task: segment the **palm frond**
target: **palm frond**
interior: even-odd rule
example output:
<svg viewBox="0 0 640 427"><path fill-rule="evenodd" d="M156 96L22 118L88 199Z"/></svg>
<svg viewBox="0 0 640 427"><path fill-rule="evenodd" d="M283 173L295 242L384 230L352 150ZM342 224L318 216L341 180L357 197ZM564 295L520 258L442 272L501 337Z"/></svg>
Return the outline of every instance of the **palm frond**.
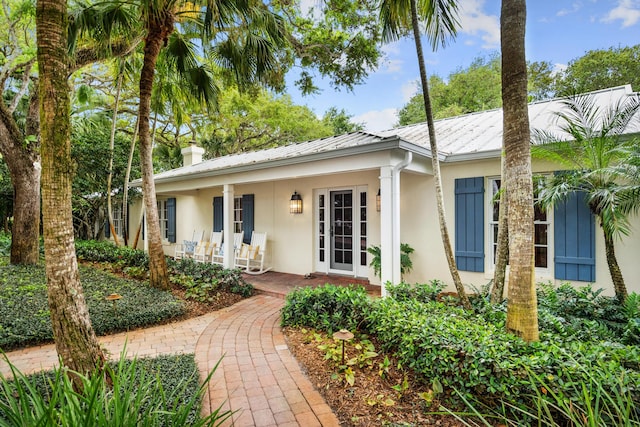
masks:
<svg viewBox="0 0 640 427"><path fill-rule="evenodd" d="M458 1L454 0L422 0L418 2L419 15L425 21L426 27L426 34L433 50L437 50L438 46L445 47L448 40L454 38L460 25L458 18Z"/></svg>

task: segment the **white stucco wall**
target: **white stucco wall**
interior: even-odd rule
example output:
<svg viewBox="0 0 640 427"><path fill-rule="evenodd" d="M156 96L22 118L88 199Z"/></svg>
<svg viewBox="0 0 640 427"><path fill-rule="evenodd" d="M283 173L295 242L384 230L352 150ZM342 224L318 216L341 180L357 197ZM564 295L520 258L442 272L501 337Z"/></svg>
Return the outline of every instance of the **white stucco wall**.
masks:
<svg viewBox="0 0 640 427"><path fill-rule="evenodd" d="M234 195L255 194L255 230L268 233L266 264L276 271L303 274L315 272L316 213L314 207L314 190L325 188L334 189L367 186L368 222L368 246L380 244L380 213L375 210L376 193L380 187L379 169L369 169L351 173L343 173L234 185ZM440 278L452 289L452 283L442 245L435 200L432 176L404 171L401 175L401 241L409 244L416 250L412 256L414 270L403 278L411 284ZM222 186L216 183L209 187L202 181L197 184L201 188L197 190L186 190L197 186L187 181L173 186L157 185L158 198L176 197L177 243L190 238L194 229L204 229L207 237L212 229L213 213L212 200L214 196L222 196ZM452 244L455 249L454 179L458 178L483 177L496 177L500 175L499 159L442 164L443 188L448 225ZM633 218L634 234L616 242L617 255L629 292L640 292L640 217ZM596 287L604 287L608 295L614 294L606 262L602 232L596 223ZM486 259L484 273L460 272L463 283L479 287L489 282L494 274ZM303 214L290 214L288 204L294 190L303 197ZM485 258L489 255L488 199L485 194ZM537 281L553 280L553 253L550 254L550 266L546 275L538 274ZM130 232L135 232L134 224L139 214L139 202L131 208ZM534 162L534 172L548 172L554 169L550 165ZM164 246L166 255L173 255L174 247L168 243ZM368 279L373 283L380 283L369 268ZM553 235L553 224L548 232ZM144 248L142 241L138 247Z"/></svg>

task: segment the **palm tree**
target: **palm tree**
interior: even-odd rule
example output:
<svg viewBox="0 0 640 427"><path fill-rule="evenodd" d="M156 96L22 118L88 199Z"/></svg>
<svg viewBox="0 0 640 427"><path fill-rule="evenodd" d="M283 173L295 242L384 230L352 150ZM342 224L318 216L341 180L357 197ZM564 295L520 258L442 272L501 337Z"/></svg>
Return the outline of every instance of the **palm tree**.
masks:
<svg viewBox="0 0 640 427"><path fill-rule="evenodd" d="M530 133L527 94L527 69L525 55L526 0L502 0L501 12L502 95L503 107L503 145L505 154L504 167L507 188L509 255L510 269L506 328L528 342L539 340L537 312L537 301L534 276L534 231L533 190L530 145Z"/></svg>
<svg viewBox="0 0 640 427"><path fill-rule="evenodd" d="M104 364L105 358L91 325L79 278L75 251L71 202L73 169L71 160L70 125L70 97L67 79L71 65L67 53L67 0L37 0L36 29L38 44L39 82L39 93L46 94L41 97L40 106L42 177L42 199L48 297L56 349L64 364L75 372L88 373ZM81 383L77 377L73 376L76 387L81 387Z"/></svg>
<svg viewBox="0 0 640 427"><path fill-rule="evenodd" d="M460 298L467 309L471 306L458 272L446 221L436 135L426 70L421 41L420 20L426 22L426 34L434 51L439 45L444 46L449 37L455 36L458 27L457 14L457 2L453 0L421 0L418 4L417 0L382 0L380 14L380 18L383 29L383 41L396 41L410 31L414 39L420 72L420 77L428 129L434 177L436 198L440 227L445 253L454 283Z"/></svg>
<svg viewBox="0 0 640 427"><path fill-rule="evenodd" d="M603 232L607 263L617 298L622 302L626 299L628 292L615 253L614 239L630 234L629 214L640 210L640 185L638 140L625 138L624 133L640 111L640 97L636 95L624 98L604 111L596 105L594 97L589 94L570 98L563 101L564 109L556 113L563 136L539 130L535 135L535 144L532 150L535 156L560 164L571 171L555 175L547 184L540 197L543 206L552 206L566 199L575 192L583 192L590 210L597 219Z"/></svg>
<svg viewBox="0 0 640 427"><path fill-rule="evenodd" d="M139 86L140 96L138 127L142 181L147 222L147 234L150 262L150 285L166 289L169 285L166 263L162 246L153 175L153 147L150 129L151 103L155 69L160 52L166 45L170 52L175 53L175 66L180 74L194 76L200 69L196 66L195 46L181 37L171 37L174 33L176 20L183 17L189 22L201 17L195 3L182 0L170 0L150 1L144 0L139 4L141 11L141 19L145 26L144 57ZM212 55L221 66L233 69L241 84L252 82L267 76L276 69L277 59L275 49L285 43L284 22L265 8L261 2L224 0L205 3L204 17L198 21L203 25L203 46L208 49L213 44ZM212 85L193 86L196 94L205 102L214 102ZM201 73L197 77L207 77Z"/></svg>

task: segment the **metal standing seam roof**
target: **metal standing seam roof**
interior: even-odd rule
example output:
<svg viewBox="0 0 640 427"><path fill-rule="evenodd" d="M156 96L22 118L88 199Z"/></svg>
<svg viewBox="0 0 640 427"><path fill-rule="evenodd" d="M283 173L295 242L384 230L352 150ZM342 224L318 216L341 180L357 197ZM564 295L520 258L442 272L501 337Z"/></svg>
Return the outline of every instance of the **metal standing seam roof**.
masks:
<svg viewBox="0 0 640 427"><path fill-rule="evenodd" d="M194 174L198 174L238 167L256 165L266 165L273 161L309 157L322 153L340 155L341 150L358 147L374 147L376 143L393 140L406 142L423 151L429 148L428 128L426 122L377 132L360 131L257 151L229 155L204 161L195 165L179 168L156 174L155 179L169 180ZM502 109L494 109L435 121L438 148L445 161L458 155L472 155L501 150L502 144ZM563 108L562 98L529 103L530 128L559 132L556 113ZM596 103L602 109L614 104L625 97L638 95L632 91L630 84L609 89L592 92ZM628 130L632 133L640 133L640 119Z"/></svg>

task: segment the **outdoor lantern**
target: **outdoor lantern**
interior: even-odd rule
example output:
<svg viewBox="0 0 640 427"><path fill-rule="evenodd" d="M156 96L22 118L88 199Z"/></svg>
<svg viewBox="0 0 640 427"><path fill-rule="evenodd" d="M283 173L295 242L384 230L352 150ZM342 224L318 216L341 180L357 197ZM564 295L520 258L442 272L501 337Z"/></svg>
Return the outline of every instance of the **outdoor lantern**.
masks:
<svg viewBox="0 0 640 427"><path fill-rule="evenodd" d="M302 213L303 206L302 203L302 199L300 195L295 191L291 197L290 202L290 213L293 214L298 214Z"/></svg>
<svg viewBox="0 0 640 427"><path fill-rule="evenodd" d="M381 192L379 188L377 195L376 196L376 209L379 213L381 210Z"/></svg>

